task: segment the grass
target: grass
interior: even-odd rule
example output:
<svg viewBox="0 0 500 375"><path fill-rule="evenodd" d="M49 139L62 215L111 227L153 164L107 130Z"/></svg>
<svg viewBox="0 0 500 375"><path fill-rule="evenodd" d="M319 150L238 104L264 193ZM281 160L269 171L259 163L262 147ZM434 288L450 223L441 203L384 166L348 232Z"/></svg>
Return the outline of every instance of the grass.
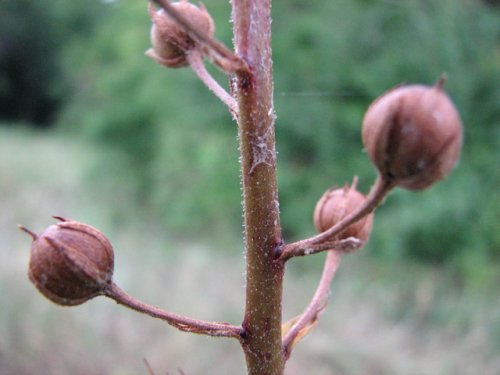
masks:
<svg viewBox="0 0 500 375"><path fill-rule="evenodd" d="M178 332L162 323L126 310L103 298L97 298L79 307L65 308L54 305L41 297L27 279L26 272L29 254L29 239L15 228L19 222L36 232L53 223L51 215L67 216L96 226L109 236L115 247L116 266L115 279L125 290L147 302L195 317L237 323L241 318L243 302L244 268L240 244L228 242L218 249L198 238L180 240L171 234L162 232L153 214L138 203L133 194L133 183L118 157L112 171L101 169L99 160L116 157L105 150L49 132L39 133L22 128L0 127L0 293L2 300L0 311L0 375L62 374L109 375L147 374L143 359L147 359L156 374L177 374L179 368L187 374L244 374L244 360L237 343L224 339L220 340ZM317 328L297 346L287 368L287 374L344 375L421 375L492 375L500 373L500 297L494 286L472 287L456 284L454 278L444 270L402 262L382 262L362 253L345 257L332 287L331 301ZM311 296L321 268L321 255L304 260L293 260L288 269L285 288L285 317L292 317L298 314Z"/></svg>

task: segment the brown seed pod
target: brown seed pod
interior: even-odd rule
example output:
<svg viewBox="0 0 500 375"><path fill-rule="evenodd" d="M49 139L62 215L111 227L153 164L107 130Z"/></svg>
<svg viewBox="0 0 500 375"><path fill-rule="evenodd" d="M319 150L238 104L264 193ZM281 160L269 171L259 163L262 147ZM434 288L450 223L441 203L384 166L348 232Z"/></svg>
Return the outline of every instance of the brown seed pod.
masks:
<svg viewBox="0 0 500 375"><path fill-rule="evenodd" d="M389 91L374 101L368 109L363 120L362 133L362 140L368 155L384 178L398 186L412 190L422 190L448 175L458 161L462 143L462 127L460 117L454 105L443 90L444 78L441 78L435 86L431 87L420 85L400 86Z"/></svg>
<svg viewBox="0 0 500 375"><path fill-rule="evenodd" d="M19 227L34 239L31 248L28 277L42 294L56 304L69 306L80 304L104 292L111 282L114 268L114 256L112 246L108 239L98 230L88 225L71 220L56 217L60 222L49 227L40 234L36 234L23 227Z"/></svg>
<svg viewBox="0 0 500 375"><path fill-rule="evenodd" d="M365 200L365 196L356 190L356 181L350 186L347 185L342 188L332 188L326 191L317 203L313 215L314 224L318 232L324 232L336 224L346 216L362 205ZM348 227L344 230L335 236L332 240L342 240L350 237L354 237L364 242L368 240L372 228L373 212Z"/></svg>
<svg viewBox="0 0 500 375"><path fill-rule="evenodd" d="M151 42L153 48L148 50L146 54L162 65L173 68L188 66L186 55L188 51L198 47L197 42L191 38L183 28L162 9L155 10L150 3L149 8L149 13L153 23L150 34ZM170 3L188 22L200 32L205 33L209 36L213 36L215 29L213 20L207 11L204 6L199 7L190 3L186 0Z"/></svg>

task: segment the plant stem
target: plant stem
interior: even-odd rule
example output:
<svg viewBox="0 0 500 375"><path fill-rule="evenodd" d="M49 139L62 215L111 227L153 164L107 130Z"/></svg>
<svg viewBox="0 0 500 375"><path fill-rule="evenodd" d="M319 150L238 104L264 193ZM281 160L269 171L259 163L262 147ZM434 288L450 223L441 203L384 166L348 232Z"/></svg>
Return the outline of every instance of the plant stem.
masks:
<svg viewBox="0 0 500 375"><path fill-rule="evenodd" d="M223 70L227 72L244 71L248 71L248 67L245 62L238 57L234 53L221 43L210 36L200 31L185 17L181 14L170 4L169 0L151 0L164 9L165 12L184 28L191 38L203 44L207 49L210 55Z"/></svg>
<svg viewBox="0 0 500 375"><path fill-rule="evenodd" d="M291 249L282 254L280 257L283 261L287 261L293 257L311 255L326 251L336 251L351 252L359 249L364 246L364 242L354 237L348 237L348 238L331 242L324 242L317 244L305 244L304 247L299 247L295 246Z"/></svg>
<svg viewBox="0 0 500 375"><path fill-rule="evenodd" d="M282 245L277 188L273 98L270 14L271 4L270 0L232 0L232 16L234 28L234 41L236 52L250 67L250 73L238 71L233 82L233 88L239 104L239 134L241 161L245 236L246 266L246 301L243 327L245 331L242 341L249 375L283 375L284 357L281 350L281 309L284 262L276 259L276 253Z"/></svg>
<svg viewBox="0 0 500 375"><path fill-rule="evenodd" d="M191 68L196 75L229 109L234 119L236 119L238 115L238 105L235 99L223 88L219 84L206 69L203 61L203 57L200 52L195 49L186 54L187 59Z"/></svg>
<svg viewBox="0 0 500 375"><path fill-rule="evenodd" d="M388 180L379 175L371 189L369 194L363 204L346 216L334 226L323 232L310 238L298 241L294 243L288 244L283 247L283 251L280 258L283 259L288 259L296 254L296 255L300 255L301 249L306 249L312 246L321 244L327 241L350 225L356 222L375 210L392 188L395 186L393 181Z"/></svg>
<svg viewBox="0 0 500 375"><path fill-rule="evenodd" d="M243 332L243 328L225 323L211 322L190 318L172 313L161 309L155 306L149 305L129 295L114 283L111 283L109 287L104 291L104 295L114 300L118 303L134 310L162 320L182 331L219 337L231 337L240 339Z"/></svg>
<svg viewBox="0 0 500 375"><path fill-rule="evenodd" d="M288 360L294 345L297 343L296 339L300 336L301 331L317 321L319 314L326 308L331 282L337 270L340 263L341 251L331 250L327 254L322 275L319 283L312 300L298 320L287 333L283 339L283 351Z"/></svg>

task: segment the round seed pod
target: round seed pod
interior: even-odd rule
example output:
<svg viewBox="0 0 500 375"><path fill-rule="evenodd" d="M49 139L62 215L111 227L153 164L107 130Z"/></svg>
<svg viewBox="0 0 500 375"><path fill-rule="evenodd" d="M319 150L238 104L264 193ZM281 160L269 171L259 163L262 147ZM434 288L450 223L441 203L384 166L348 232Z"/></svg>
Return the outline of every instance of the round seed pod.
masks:
<svg viewBox="0 0 500 375"><path fill-rule="evenodd" d="M23 227L19 227L33 238L31 249L28 275L30 280L42 294L56 304L68 306L80 304L98 295L102 294L110 284L112 279L114 266L114 256L112 246L108 239L98 230L86 224L71 220L56 217L60 222L47 228L41 234L36 234Z"/></svg>
<svg viewBox="0 0 500 375"><path fill-rule="evenodd" d="M183 67L188 65L186 54L188 51L198 47L197 42L191 38L187 32L172 18L162 9L155 10L150 3L149 8L149 13L153 23L150 34L151 42L153 48L147 51L147 55L151 57L159 63L168 67L174 68ZM186 0L170 3L176 10L200 32L205 33L209 36L213 36L215 29L213 20L207 11L203 6L199 7L190 3Z"/></svg>
<svg viewBox="0 0 500 375"><path fill-rule="evenodd" d="M355 183L351 186L346 185L342 188L332 188L326 191L316 204L313 217L315 227L320 232L324 232L336 224L357 208L362 205L366 198L365 196L356 190ZM373 219L373 212L348 227L338 234L334 236L331 240L342 240L350 237L354 237L364 242L368 240L371 232Z"/></svg>
<svg viewBox="0 0 500 375"><path fill-rule="evenodd" d="M362 140L369 157L386 180L392 181L398 186L412 190L423 190L448 175L458 161L462 143L462 127L459 114L452 102L443 90L444 78L441 78L437 84L432 87L417 85L402 86L395 88L384 94L373 102L368 109L364 117L362 129Z"/></svg>

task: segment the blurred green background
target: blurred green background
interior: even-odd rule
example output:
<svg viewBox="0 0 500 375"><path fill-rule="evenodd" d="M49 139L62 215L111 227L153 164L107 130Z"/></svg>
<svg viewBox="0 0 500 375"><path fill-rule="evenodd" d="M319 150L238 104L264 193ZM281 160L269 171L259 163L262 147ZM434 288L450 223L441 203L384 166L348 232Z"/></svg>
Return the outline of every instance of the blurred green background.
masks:
<svg viewBox="0 0 500 375"><path fill-rule="evenodd" d="M244 373L244 361L236 343L186 335L100 299L70 310L54 306L40 297L25 277L30 240L15 229L18 222L37 232L52 223L50 215L67 216L98 227L109 236L116 248L116 278L124 287L146 301L201 318L238 322L242 312L244 273L238 158L236 127L227 112L188 69L166 70L143 55L149 44L149 22L145 2L128 0L75 1L63 0L2 0L0 7L0 289L0 374L146 374L145 357L158 375L183 369L188 374ZM462 115L466 135L459 167L445 180L420 194L396 190L376 213L374 232L365 250L346 258L332 287L331 303L318 328L298 347L288 366L288 374L500 374L500 197L500 9L498 2L474 0L318 0L310 2L290 0L273 3L273 41L279 182L283 229L287 242L313 233L311 214L317 200L328 187L349 182L357 174L360 188L366 193L376 174L360 142L360 122L369 103L384 91L402 82L432 84L444 71L448 76L446 88ZM323 255L290 262L286 281L285 316L298 315L315 288ZM216 37L231 46L230 4L225 0L208 0L204 3L216 22ZM224 85L226 76L209 67L214 76Z"/></svg>

